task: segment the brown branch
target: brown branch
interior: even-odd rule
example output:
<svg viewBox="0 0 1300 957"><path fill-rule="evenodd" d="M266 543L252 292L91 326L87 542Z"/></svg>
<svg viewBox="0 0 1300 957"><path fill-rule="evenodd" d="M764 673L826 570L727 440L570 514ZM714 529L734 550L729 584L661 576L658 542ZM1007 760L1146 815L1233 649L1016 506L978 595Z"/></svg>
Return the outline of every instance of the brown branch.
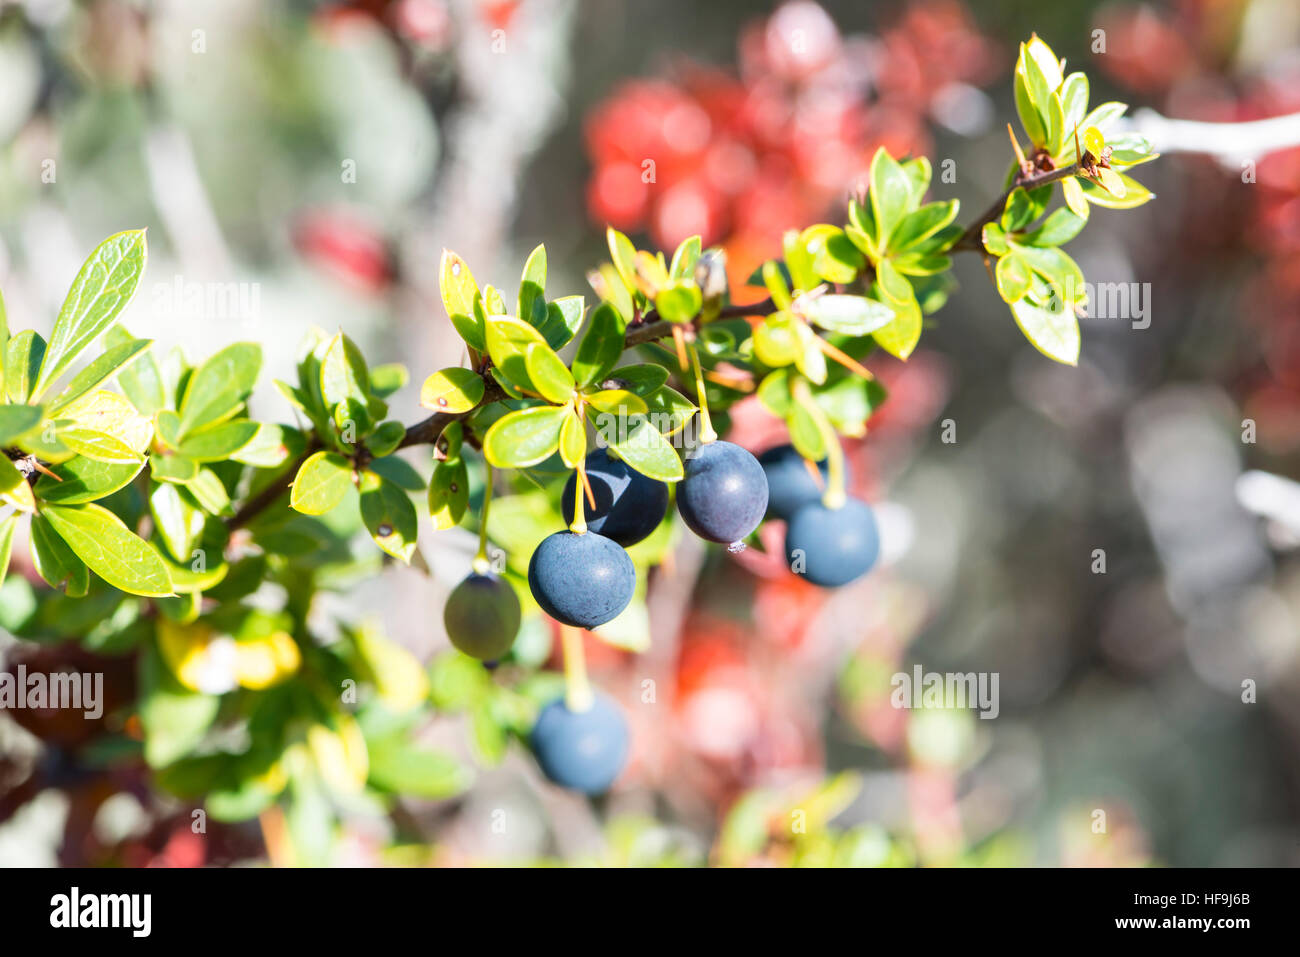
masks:
<svg viewBox="0 0 1300 957"><path fill-rule="evenodd" d="M1015 188L1022 187L1028 190L1064 179L1077 173L1078 163L1026 177L1018 175L1010 188L967 228L963 234L951 247L951 251L981 251L983 247L982 232L985 225L998 219L1004 210L1008 198Z"/></svg>
<svg viewBox="0 0 1300 957"><path fill-rule="evenodd" d="M245 527L280 498L287 491L298 471L309 456L324 447L319 438L313 435L303 454L257 494L245 502L225 523L230 532ZM483 397L473 409L457 413L438 412L408 427L398 449L435 443L449 424L470 414L478 408L507 397L499 383L485 370L483 375L485 386ZM653 309L639 322L627 329L624 349L650 342L671 334L674 324L658 318ZM720 311L717 318L732 318L751 315L767 315L776 310L770 299L752 305L728 307ZM357 455L366 454L362 449Z"/></svg>

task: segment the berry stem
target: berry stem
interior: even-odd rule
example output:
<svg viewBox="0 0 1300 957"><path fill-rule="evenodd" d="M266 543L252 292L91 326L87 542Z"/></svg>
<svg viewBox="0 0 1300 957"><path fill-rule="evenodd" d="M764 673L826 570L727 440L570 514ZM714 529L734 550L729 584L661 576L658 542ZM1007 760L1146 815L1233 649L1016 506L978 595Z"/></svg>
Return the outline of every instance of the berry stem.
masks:
<svg viewBox="0 0 1300 957"><path fill-rule="evenodd" d="M561 632L566 688L566 707L570 712L579 713L589 710L593 703L593 696L587 674L582 631L574 626L561 625Z"/></svg>
<svg viewBox="0 0 1300 957"><path fill-rule="evenodd" d="M585 520L584 496L587 485L587 480L585 472L585 461L580 459L575 468L577 481L575 483L574 506L574 518L569 527L571 532L581 535L587 533L587 524Z"/></svg>
<svg viewBox="0 0 1300 957"><path fill-rule="evenodd" d="M708 408L705 383L701 364L695 342L688 343L688 349L694 372L697 400L699 404L700 424L700 440L703 445L715 441L718 437L712 425Z"/></svg>
<svg viewBox="0 0 1300 957"><path fill-rule="evenodd" d="M843 448L840 443L838 435L825 413L817 403L806 381L801 378L795 382L793 389L795 399L814 421L822 437L827 450L828 474L827 484L821 502L829 509L838 509L843 507L847 499Z"/></svg>
<svg viewBox="0 0 1300 957"><path fill-rule="evenodd" d="M494 473L491 464L485 461L485 475L484 494L480 517L480 523L478 549L473 564L473 569L477 574L484 575L491 569L491 565L488 554L488 519L493 490Z"/></svg>

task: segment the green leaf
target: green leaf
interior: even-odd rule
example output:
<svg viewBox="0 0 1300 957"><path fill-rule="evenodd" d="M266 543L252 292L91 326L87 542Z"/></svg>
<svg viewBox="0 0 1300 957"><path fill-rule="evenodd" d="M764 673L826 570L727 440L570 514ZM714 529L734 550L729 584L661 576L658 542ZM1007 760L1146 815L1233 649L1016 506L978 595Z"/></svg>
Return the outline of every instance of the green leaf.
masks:
<svg viewBox="0 0 1300 957"><path fill-rule="evenodd" d="M578 388L584 388L604 379L617 363L624 349L624 322L614 308L607 303L603 303L594 309L590 317L587 330L579 345L571 367Z"/></svg>
<svg viewBox="0 0 1300 957"><path fill-rule="evenodd" d="M424 407L438 412L455 413L466 412L478 405L482 399L485 387L482 378L471 369L451 367L435 372L426 379L421 389L420 404Z"/></svg>
<svg viewBox="0 0 1300 957"><path fill-rule="evenodd" d="M1022 187L1015 187L1008 196L1004 210L1000 218L1000 225L1003 231L1010 232L1021 230L1034 220L1039 215L1041 211L1030 197L1029 193Z"/></svg>
<svg viewBox="0 0 1300 957"><path fill-rule="evenodd" d="M1071 132L1084 121L1090 95L1088 76L1081 72L1075 72L1067 76L1061 90L1065 129Z"/></svg>
<svg viewBox="0 0 1300 957"><path fill-rule="evenodd" d="M582 323L584 312L584 296L567 296L547 304L545 318L536 324L539 331L550 347L557 350L567 344L576 334Z"/></svg>
<svg viewBox="0 0 1300 957"><path fill-rule="evenodd" d="M11 505L20 511L29 512L35 511L36 505L32 487L28 484L27 477L7 456L0 455L0 502Z"/></svg>
<svg viewBox="0 0 1300 957"><path fill-rule="evenodd" d="M828 454L823 433L810 409L802 403L796 400L791 403L786 421L792 444L802 457L814 462L822 461Z"/></svg>
<svg viewBox="0 0 1300 957"><path fill-rule="evenodd" d="M982 230L982 242L986 251L995 256L1003 256L1009 251L1009 247L1005 231L996 223L987 223Z"/></svg>
<svg viewBox="0 0 1300 957"><path fill-rule="evenodd" d="M161 482L150 492L150 510L158 536L174 560L183 563L190 562L194 546L202 536L206 518L202 510L195 505L189 495L176 485Z"/></svg>
<svg viewBox="0 0 1300 957"><path fill-rule="evenodd" d="M763 378L756 391L759 401L766 410L777 418L786 418L793 401L790 394L789 381L790 369L777 369Z"/></svg>
<svg viewBox="0 0 1300 957"><path fill-rule="evenodd" d="M804 308L811 321L818 326L829 331L852 336L858 336L870 334L893 320L894 314L889 306L862 296L826 294L806 302Z"/></svg>
<svg viewBox="0 0 1300 957"><path fill-rule="evenodd" d="M192 751L201 741L216 719L220 706L220 696L188 691L182 686L165 666L153 642L148 642L141 657L141 670L139 715L145 734L144 756L150 767L158 768L170 764Z"/></svg>
<svg viewBox="0 0 1300 957"><path fill-rule="evenodd" d="M752 338L754 355L765 365L774 369L794 363L804 348L798 333L799 321L786 312L777 312L765 318L763 322L754 328Z"/></svg>
<svg viewBox="0 0 1300 957"><path fill-rule="evenodd" d="M1123 189L1123 195L1119 195L1115 185L1111 184L1112 193L1107 192L1091 181L1082 181L1082 191L1088 202L1108 209L1131 209L1141 206L1155 198L1155 194L1141 184L1124 174L1106 170L1106 172L1117 178Z"/></svg>
<svg viewBox="0 0 1300 957"><path fill-rule="evenodd" d="M619 389L608 389L590 393L585 396L585 403L598 412L620 415L644 414L649 410L645 399L631 391Z"/></svg>
<svg viewBox="0 0 1300 957"><path fill-rule="evenodd" d="M612 261L620 277L628 290L633 290L637 289L636 274L636 248L627 237L610 226L607 230L607 242L610 252Z"/></svg>
<svg viewBox="0 0 1300 957"><path fill-rule="evenodd" d="M1063 196L1070 211L1086 223L1089 215L1089 207L1086 195L1080 180L1072 176L1061 181Z"/></svg>
<svg viewBox="0 0 1300 957"><path fill-rule="evenodd" d="M1035 105L1042 111L1047 107L1049 96L1062 85L1064 78L1059 58L1041 38L1034 36L1023 45L1027 55L1027 64L1030 83L1030 91L1034 98Z"/></svg>
<svg viewBox="0 0 1300 957"><path fill-rule="evenodd" d="M165 455L155 454L150 456L150 462L151 476L155 481L164 482L188 483L196 479L199 471L199 464L181 455Z"/></svg>
<svg viewBox="0 0 1300 957"><path fill-rule="evenodd" d="M684 323L693 319L699 312L703 304L702 293L692 280L678 280L671 283L658 291L655 297L655 306L661 318L677 323Z"/></svg>
<svg viewBox="0 0 1300 957"><path fill-rule="evenodd" d="M7 341L4 362L4 379L6 394L11 402L24 403L33 396L32 385L39 373L46 350L45 340L32 330L23 330Z"/></svg>
<svg viewBox="0 0 1300 957"><path fill-rule="evenodd" d="M417 545L418 523L416 511L406 491L387 479L371 471L362 473L360 485L360 511L363 522L378 546L388 554L408 565Z"/></svg>
<svg viewBox="0 0 1300 957"><path fill-rule="evenodd" d="M613 437L618 441L610 441L611 447L630 467L651 478L667 482L680 481L684 476L683 466L677 452L646 416L634 416L627 419L626 435Z"/></svg>
<svg viewBox="0 0 1300 957"><path fill-rule="evenodd" d="M395 455L386 456L372 459L368 467L372 471L409 492L420 492L425 489L426 483L422 475L410 463Z"/></svg>
<svg viewBox="0 0 1300 957"><path fill-rule="evenodd" d="M180 422L180 437L201 427L232 417L239 409L252 391L260 370L262 355L260 346L252 343L235 343L214 354L191 375L179 408Z"/></svg>
<svg viewBox="0 0 1300 957"><path fill-rule="evenodd" d="M520 319L539 329L545 322L547 317L545 290L547 274L547 257L544 245L539 245L532 251L524 266L518 298L517 314Z"/></svg>
<svg viewBox="0 0 1300 957"><path fill-rule="evenodd" d="M370 370L371 394L380 398L386 398L404 387L409 379L409 373L405 366L400 363L388 363L377 366Z"/></svg>
<svg viewBox="0 0 1300 957"><path fill-rule="evenodd" d="M138 453L115 436L76 425L58 430L58 439L71 451L96 461L112 464L143 464L143 455Z"/></svg>
<svg viewBox="0 0 1300 957"><path fill-rule="evenodd" d="M382 458L389 455L398 449L405 437L405 428L400 421L390 420L379 425L366 439L366 447L375 458ZM418 487L423 488L423 481Z"/></svg>
<svg viewBox="0 0 1300 957"><path fill-rule="evenodd" d="M453 527L460 522L467 508L469 492L467 470L463 459L452 462L440 462L434 470L429 489L429 510L435 528L441 530Z"/></svg>
<svg viewBox="0 0 1300 957"><path fill-rule="evenodd" d="M369 743L369 783L378 789L399 795L430 800L444 800L466 791L473 780L473 773L450 756L390 739Z"/></svg>
<svg viewBox="0 0 1300 957"><path fill-rule="evenodd" d="M878 266L877 275L877 287L885 301L894 310L894 320L872 333L874 339L883 349L901 359L906 359L911 353L919 340L922 327L922 315L910 283L896 271L888 260L882 260Z"/></svg>
<svg viewBox="0 0 1300 957"><path fill-rule="evenodd" d="M142 459L134 462L117 464L100 462L77 455L66 462L49 467L58 479L43 475L36 483L34 491L37 498L50 503L73 505L99 500L128 485L142 469L144 464Z"/></svg>
<svg viewBox="0 0 1300 957"><path fill-rule="evenodd" d="M292 486L290 506L300 512L310 515L321 515L333 509L342 501L353 481L351 463L341 455L326 451L319 451L310 456L299 470Z"/></svg>
<svg viewBox="0 0 1300 957"><path fill-rule="evenodd" d="M875 240L882 251L889 248L892 234L907 212L910 203L912 186L909 177L883 146L875 154L871 164L869 197L876 228Z"/></svg>
<svg viewBox="0 0 1300 957"><path fill-rule="evenodd" d="M698 234L688 238L680 243L674 253L669 270L670 277L676 280L693 278L696 264L700 258L702 250L702 238Z"/></svg>
<svg viewBox="0 0 1300 957"><path fill-rule="evenodd" d="M795 360L796 367L806 377L819 385L825 381L828 370L825 355L821 347L822 341L812 328L801 323L794 328L801 344Z"/></svg>
<svg viewBox="0 0 1300 957"><path fill-rule="evenodd" d="M1124 115L1127 110L1127 105L1117 101L1108 101L1094 108L1078 125L1081 130L1091 127L1095 127L1104 134L1113 123Z"/></svg>
<svg viewBox="0 0 1300 957"><path fill-rule="evenodd" d="M151 344L151 340L132 340L109 348L74 377L65 388L49 405L49 411L52 417L65 406L118 375L131 363L145 353Z"/></svg>
<svg viewBox="0 0 1300 957"><path fill-rule="evenodd" d="M1063 245L1076 237L1086 224L1086 219L1080 217L1068 208L1059 208L1049 215L1038 228L1018 238L1017 242L1027 245L1046 247Z"/></svg>
<svg viewBox="0 0 1300 957"><path fill-rule="evenodd" d="M163 597L173 594L172 584L166 568L157 552L129 529L116 515L99 505L85 504L77 506L48 505L41 512L52 528L89 568L111 585L127 593L149 597Z"/></svg>
<svg viewBox="0 0 1300 957"><path fill-rule="evenodd" d="M121 368L117 375L118 383L137 410L150 417L157 411L166 406L166 396L161 374L151 352L145 351L137 360ZM149 344L149 340L136 340L121 325L114 325L107 333L106 340L112 347L117 348L133 343Z"/></svg>
<svg viewBox="0 0 1300 957"><path fill-rule="evenodd" d="M1071 365L1077 364L1081 345L1078 320L1072 311L1061 308L1059 302L1053 307L1038 306L1026 298L1013 303L1011 307L1014 317L1022 332L1039 351L1056 361Z"/></svg>
<svg viewBox="0 0 1300 957"><path fill-rule="evenodd" d="M35 515L31 519L29 545L33 566L42 579L53 588L64 591L69 597L81 597L87 594L89 583L88 568L73 552L42 515Z"/></svg>
<svg viewBox="0 0 1300 957"><path fill-rule="evenodd" d="M37 397L69 367L81 353L109 328L134 297L143 273L147 257L145 230L132 230L113 235L100 244L87 260L75 278L54 325L49 345L31 393Z"/></svg>
<svg viewBox="0 0 1300 957"><path fill-rule="evenodd" d="M332 340L321 361L320 376L320 393L326 409L332 411L340 403L353 400L364 408L370 397L370 384L368 368L361 351L353 341L340 332Z"/></svg>
<svg viewBox="0 0 1300 957"><path fill-rule="evenodd" d="M15 529L17 525L18 513L11 513L0 521L0 585L2 585L6 577L10 562ZM4 308L0 303L0 309Z"/></svg>
<svg viewBox="0 0 1300 957"><path fill-rule="evenodd" d="M453 326L470 349L480 353L486 352L485 323L484 314L480 308L470 315L457 313L450 316Z"/></svg>
<svg viewBox="0 0 1300 957"><path fill-rule="evenodd" d="M667 369L660 365L645 363L614 368L604 380L613 388L622 388L644 397L666 384L669 374Z"/></svg>
<svg viewBox="0 0 1300 957"><path fill-rule="evenodd" d="M836 228L809 242L808 249L813 255L813 270L820 279L833 283L852 283L866 263L865 257L841 229Z"/></svg>
<svg viewBox="0 0 1300 957"><path fill-rule="evenodd" d="M230 458L238 462L259 468L276 468L301 455L306 445L306 439L302 432L290 426L268 423L257 423L258 429L252 440L230 454Z"/></svg>
<svg viewBox="0 0 1300 957"><path fill-rule="evenodd" d="M601 299L610 303L625 321L631 317L635 310L633 297L617 269L611 263L605 263L596 269L588 272L587 277L589 283Z"/></svg>
<svg viewBox="0 0 1300 957"><path fill-rule="evenodd" d="M565 417L561 429L559 443L559 453L566 467L575 468L584 459L586 452L586 439L585 426L582 418L575 414Z"/></svg>
<svg viewBox="0 0 1300 957"><path fill-rule="evenodd" d="M197 462L215 462L227 459L246 447L259 433L258 423L245 419L238 419L223 422L191 433L181 441L178 451L183 455Z"/></svg>
<svg viewBox="0 0 1300 957"><path fill-rule="evenodd" d="M571 415L571 407L566 405L533 407L509 413L495 422L485 435L482 443L484 455L493 466L499 468L523 468L538 464L557 450L562 425L566 416Z"/></svg>
<svg viewBox="0 0 1300 957"><path fill-rule="evenodd" d="M695 404L674 389L664 386L645 396L648 418L663 435L672 435L684 428L698 410Z"/></svg>
<svg viewBox="0 0 1300 957"><path fill-rule="evenodd" d="M17 405L0 405L0 445L11 446L37 429L43 420L45 411L41 406Z"/></svg>
<svg viewBox="0 0 1300 957"><path fill-rule="evenodd" d="M521 389L533 391L533 384L528 376L526 360L528 347L535 345L550 351L550 347L536 329L530 325L512 317L493 315L488 317L486 327L487 349L497 370L510 383Z"/></svg>
<svg viewBox="0 0 1300 957"><path fill-rule="evenodd" d="M996 284L1000 295L1007 303L1013 303L1023 298L1028 291L1032 280L1028 262L1015 251L998 259L996 270Z"/></svg>
<svg viewBox="0 0 1300 957"><path fill-rule="evenodd" d="M231 514L231 505L228 493L222 481L211 468L199 465L197 476L185 483L186 489L193 495L200 506L213 515Z"/></svg>
<svg viewBox="0 0 1300 957"><path fill-rule="evenodd" d="M918 245L953 222L958 213L960 204L958 200L930 203L906 215L899 224L890 242L890 248L897 252L904 251Z"/></svg>
<svg viewBox="0 0 1300 957"><path fill-rule="evenodd" d="M932 276L947 272L951 267L951 258L944 255L925 255L918 253L909 253L893 257L892 261L898 272L910 276Z"/></svg>
<svg viewBox="0 0 1300 957"><path fill-rule="evenodd" d="M571 399L575 388L574 376L550 347L544 344L532 344L525 351L525 365L528 376L536 392L549 401L555 403L562 403Z"/></svg>

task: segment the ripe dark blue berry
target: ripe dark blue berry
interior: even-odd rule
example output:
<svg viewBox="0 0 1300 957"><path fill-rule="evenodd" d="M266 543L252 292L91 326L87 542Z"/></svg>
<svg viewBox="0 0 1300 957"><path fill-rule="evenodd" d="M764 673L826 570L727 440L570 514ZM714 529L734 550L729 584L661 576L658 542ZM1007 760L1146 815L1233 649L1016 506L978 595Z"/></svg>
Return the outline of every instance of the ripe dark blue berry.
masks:
<svg viewBox="0 0 1300 957"><path fill-rule="evenodd" d="M747 450L727 441L714 441L699 446L684 461L684 476L677 489L678 510L686 523L699 537L725 544L741 541L752 532L763 518L768 504L768 485L762 466Z"/></svg>
<svg viewBox="0 0 1300 957"><path fill-rule="evenodd" d="M453 589L444 607L444 624L451 643L461 652L484 661L493 661L505 655L512 646L520 626L521 610L518 598L510 584L496 575L472 573Z"/></svg>
<svg viewBox="0 0 1300 957"><path fill-rule="evenodd" d="M629 752L630 735L627 721L618 705L605 694L596 691L591 708L581 712L570 711L564 698L553 701L542 710L531 734L531 745L543 773L555 784L590 795L605 793L623 769Z"/></svg>
<svg viewBox="0 0 1300 957"><path fill-rule="evenodd" d="M826 487L829 472L827 460L817 463L822 479L819 484L814 477L807 462L792 445L787 444L770 449L761 454L758 459L768 480L769 493L767 517L787 520L802 506L820 499Z"/></svg>
<svg viewBox="0 0 1300 957"><path fill-rule="evenodd" d="M595 501L593 508L589 499L584 502L585 519L589 530L605 536L626 547L641 541L651 534L662 521L668 506L669 492L666 484L648 477L631 468L622 460L611 458L606 449L597 449L586 457L585 468ZM574 516L574 499L577 477L576 473L571 475L565 487L561 501L565 522L572 523Z"/></svg>
<svg viewBox="0 0 1300 957"><path fill-rule="evenodd" d="M820 502L811 503L798 510L788 522L785 543L786 557L791 569L813 583L825 587L837 587L859 578L873 567L879 555L879 535L874 515L870 506L850 498L840 509L830 509Z"/></svg>
<svg viewBox="0 0 1300 957"><path fill-rule="evenodd" d="M583 628L594 628L611 620L624 610L632 598L635 585L635 569L627 553L613 540L591 531L582 534L562 530L549 536L541 542L531 557L528 578L532 594L545 612L561 623Z"/></svg>

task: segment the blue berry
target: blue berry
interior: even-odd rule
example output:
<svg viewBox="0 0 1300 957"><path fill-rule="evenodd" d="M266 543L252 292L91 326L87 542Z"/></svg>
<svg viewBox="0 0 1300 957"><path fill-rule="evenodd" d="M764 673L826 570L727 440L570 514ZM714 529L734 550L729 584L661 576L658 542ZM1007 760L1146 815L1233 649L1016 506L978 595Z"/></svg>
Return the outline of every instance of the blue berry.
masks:
<svg viewBox="0 0 1300 957"><path fill-rule="evenodd" d="M811 503L798 510L788 522L785 541L786 557L791 569L813 583L823 587L838 587L859 578L873 567L879 555L879 535L872 508L859 501L850 498L840 509L830 509L820 502Z"/></svg>
<svg viewBox="0 0 1300 957"><path fill-rule="evenodd" d="M585 519L589 530L605 536L626 547L641 541L650 535L662 521L668 506L669 492L666 484L641 474L621 460L610 457L606 449L597 449L586 457L585 468L595 501L594 509L589 499L584 502ZM563 492L561 503L566 524L574 519L574 499L577 477L576 473L570 476Z"/></svg>
<svg viewBox="0 0 1300 957"><path fill-rule="evenodd" d="M472 573L453 589L444 607L444 624L451 643L461 652L484 661L493 661L505 655L513 644L521 623L521 610L518 598L510 584L496 575Z"/></svg>
<svg viewBox="0 0 1300 957"><path fill-rule="evenodd" d="M689 528L702 538L725 544L741 541L753 532L764 516L768 501L768 485L762 466L747 450L727 441L715 441L699 446L684 461L685 477L678 485L677 496L678 510Z"/></svg>
<svg viewBox="0 0 1300 957"><path fill-rule="evenodd" d="M634 566L624 549L611 539L591 531L581 534L561 530L551 535L540 543L530 559L528 578L532 594L545 612L561 623L583 628L594 628L611 620L624 610L632 598L636 579Z"/></svg>
<svg viewBox="0 0 1300 957"><path fill-rule="evenodd" d="M596 692L591 708L582 712L570 711L564 698L555 699L542 710L531 733L530 743L540 766L547 778L559 786L591 795L605 793L623 769L629 752L630 734L626 719L618 705L604 693Z"/></svg>
<svg viewBox="0 0 1300 957"><path fill-rule="evenodd" d="M808 463L792 445L787 444L767 450L758 457L768 482L769 492L767 517L787 520L802 506L820 499L828 481L829 469L826 460L817 463L822 479L820 484L815 480Z"/></svg>

